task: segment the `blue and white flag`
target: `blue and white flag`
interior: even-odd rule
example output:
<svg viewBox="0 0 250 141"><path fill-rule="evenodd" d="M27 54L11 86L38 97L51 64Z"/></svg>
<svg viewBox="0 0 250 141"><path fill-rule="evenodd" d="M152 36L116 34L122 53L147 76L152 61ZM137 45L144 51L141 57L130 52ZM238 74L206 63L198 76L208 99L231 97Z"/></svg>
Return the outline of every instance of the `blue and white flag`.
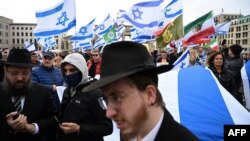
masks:
<svg viewBox="0 0 250 141"><path fill-rule="evenodd" d="M176 121L180 123L186 127L198 137L202 141L219 141L223 140L224 132L223 134L224 125L246 124L250 124L250 114L229 92L222 86L214 75L210 70L200 66L196 66L178 70L170 71L159 75L159 89L162 94L165 105Z"/></svg>
<svg viewBox="0 0 250 141"><path fill-rule="evenodd" d="M187 68L189 65L189 56L190 52L188 47L177 60L173 63L174 67L172 70L177 70Z"/></svg>
<svg viewBox="0 0 250 141"><path fill-rule="evenodd" d="M56 40L55 42L54 36L49 36L45 37L41 37L37 38L37 42L42 46L43 46L43 51L47 51L56 45Z"/></svg>
<svg viewBox="0 0 250 141"><path fill-rule="evenodd" d="M120 39L125 32L126 28L124 25L121 26L116 29L116 37L115 41L121 40Z"/></svg>
<svg viewBox="0 0 250 141"><path fill-rule="evenodd" d="M73 36L69 39L73 41L80 40L91 40L93 38L94 34L95 23L95 19L94 18L91 22L84 26L82 26L76 34L76 35Z"/></svg>
<svg viewBox="0 0 250 141"><path fill-rule="evenodd" d="M142 29L148 28L149 29L156 29L158 26L158 22L161 16L161 5L163 1L164 0L153 0L155 1L150 1L138 3L132 6L130 10L128 12L122 11L119 12L119 15L117 21L120 21L127 22L133 25L134 27Z"/></svg>
<svg viewBox="0 0 250 141"><path fill-rule="evenodd" d="M102 36L106 33L112 28L114 24L114 20L111 18L110 13L105 19L95 30L95 32L98 36Z"/></svg>
<svg viewBox="0 0 250 141"><path fill-rule="evenodd" d="M154 30L146 29L141 29L133 27L133 28L130 29L131 36L130 40L135 42L139 42L140 43L150 41L154 39L153 32L154 34Z"/></svg>
<svg viewBox="0 0 250 141"><path fill-rule="evenodd" d="M94 48L98 48L102 46L105 46L106 43L104 39L102 38L104 37L100 37L95 41L93 49Z"/></svg>
<svg viewBox="0 0 250 141"><path fill-rule="evenodd" d="M215 27L215 34L213 35L223 35L228 34L231 23L231 21L226 21L226 22L219 24L218 23Z"/></svg>
<svg viewBox="0 0 250 141"><path fill-rule="evenodd" d="M30 43L27 39L27 41L25 41L24 46L24 48L28 50L29 51L35 51L36 50L35 45L34 43Z"/></svg>
<svg viewBox="0 0 250 141"><path fill-rule="evenodd" d="M163 16L159 22L159 28L162 28L169 23L182 14L183 14L183 4L182 0L172 0L162 11L163 15L162 13Z"/></svg>
<svg viewBox="0 0 250 141"><path fill-rule="evenodd" d="M82 49L84 51L88 49L91 49L92 47L91 43L92 42L83 40L81 41L76 41L72 43L72 48L73 46L72 50L78 50Z"/></svg>
<svg viewBox="0 0 250 141"><path fill-rule="evenodd" d="M245 96L246 108L250 110L250 61L249 61L245 64L244 65L241 70L241 75L243 83L244 94Z"/></svg>
<svg viewBox="0 0 250 141"><path fill-rule="evenodd" d="M65 0L56 5L51 8L41 11L37 11L36 14L37 22L37 26L35 30L34 28L34 34L36 37L43 36L48 36L62 34L60 33L66 32L76 25L76 17L75 0Z"/></svg>

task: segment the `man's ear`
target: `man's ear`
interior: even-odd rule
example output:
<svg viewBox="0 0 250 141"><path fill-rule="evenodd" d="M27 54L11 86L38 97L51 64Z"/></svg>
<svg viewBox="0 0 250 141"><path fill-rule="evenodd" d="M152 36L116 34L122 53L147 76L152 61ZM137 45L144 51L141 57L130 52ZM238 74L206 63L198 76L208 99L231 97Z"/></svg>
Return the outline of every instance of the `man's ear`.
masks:
<svg viewBox="0 0 250 141"><path fill-rule="evenodd" d="M155 101L156 101L157 91L156 87L153 85L148 85L145 90L147 97L148 105L154 105Z"/></svg>

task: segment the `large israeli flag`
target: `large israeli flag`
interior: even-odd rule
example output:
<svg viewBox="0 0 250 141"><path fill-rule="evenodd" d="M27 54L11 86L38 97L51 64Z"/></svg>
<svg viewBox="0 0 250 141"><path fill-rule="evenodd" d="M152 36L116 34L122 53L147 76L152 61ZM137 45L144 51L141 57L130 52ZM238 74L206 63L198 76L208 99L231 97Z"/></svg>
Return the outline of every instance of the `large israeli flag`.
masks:
<svg viewBox="0 0 250 141"><path fill-rule="evenodd" d="M114 24L114 21L111 17L109 13L108 15L102 23L95 29L95 33L100 36L102 36L106 33L112 28Z"/></svg>
<svg viewBox="0 0 250 141"><path fill-rule="evenodd" d="M159 28L162 28L176 18L182 14L183 14L183 4L182 0L172 0L162 11L163 14L161 15L163 16L159 22Z"/></svg>
<svg viewBox="0 0 250 141"><path fill-rule="evenodd" d="M244 65L241 70L241 74L243 85L244 93L245 97L246 107L247 108L250 110L250 61L249 61L245 64Z"/></svg>
<svg viewBox="0 0 250 141"><path fill-rule="evenodd" d="M182 124L194 133L200 140L205 141L209 141L214 140L218 141L223 139L224 134L223 133L224 125L246 124L250 124L250 114L229 92L221 85L217 79L210 70L200 66L191 67L179 70L175 70L159 75L159 88L162 94L167 108L173 116L175 120Z"/></svg>
<svg viewBox="0 0 250 141"><path fill-rule="evenodd" d="M138 3L132 6L128 12L124 11L120 11L119 14L118 18L118 22L123 21L123 22L127 22L138 28L145 29L143 28L156 29L158 26L158 22L161 16L161 5L163 1L164 0L153 0L155 1L150 1Z"/></svg>
<svg viewBox="0 0 250 141"><path fill-rule="evenodd" d="M93 38L94 34L95 23L95 19L94 18L91 22L84 26L82 26L76 34L69 39L73 41L80 40L91 40Z"/></svg>
<svg viewBox="0 0 250 141"><path fill-rule="evenodd" d="M34 28L34 34L36 37L41 36L46 36L57 35L61 33L66 32L70 29L76 25L76 17L75 0L65 0L52 7L42 11L37 11L36 14L37 22L37 26L35 30Z"/></svg>

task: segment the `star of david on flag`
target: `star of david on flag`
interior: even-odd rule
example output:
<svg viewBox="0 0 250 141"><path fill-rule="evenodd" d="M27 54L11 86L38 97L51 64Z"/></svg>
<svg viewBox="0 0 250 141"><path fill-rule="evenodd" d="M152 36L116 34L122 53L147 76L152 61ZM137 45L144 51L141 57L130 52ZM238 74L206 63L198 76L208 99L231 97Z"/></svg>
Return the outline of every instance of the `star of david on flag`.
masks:
<svg viewBox="0 0 250 141"><path fill-rule="evenodd" d="M113 27L114 23L113 19L111 18L110 13L101 24L95 29L95 33L100 36L102 36L106 33Z"/></svg>
<svg viewBox="0 0 250 141"><path fill-rule="evenodd" d="M95 19L94 19L91 21L86 25L81 27L79 31L73 36L69 39L72 41L85 40L86 40L90 41L93 37L94 35Z"/></svg>
<svg viewBox="0 0 250 141"><path fill-rule="evenodd" d="M163 15L162 13L162 17L159 23L159 27L161 28L163 27L179 16L182 14L183 14L183 4L182 0L172 0L162 11Z"/></svg>
<svg viewBox="0 0 250 141"><path fill-rule="evenodd" d="M63 1L56 5L51 8L45 9L47 10L37 11L36 14L37 22L37 26L34 30L34 35L37 37L44 36L48 36L62 34L60 33L66 32L76 25L76 17L75 4L75 0L63 0Z"/></svg>
<svg viewBox="0 0 250 141"><path fill-rule="evenodd" d="M150 1L138 3L132 6L128 12L121 10L119 11L118 20L117 18L118 23L125 22L127 22L133 25L134 27L144 29L146 28L153 29L158 27L158 22L161 16L161 5L163 1L164 0L156 0L154 1Z"/></svg>

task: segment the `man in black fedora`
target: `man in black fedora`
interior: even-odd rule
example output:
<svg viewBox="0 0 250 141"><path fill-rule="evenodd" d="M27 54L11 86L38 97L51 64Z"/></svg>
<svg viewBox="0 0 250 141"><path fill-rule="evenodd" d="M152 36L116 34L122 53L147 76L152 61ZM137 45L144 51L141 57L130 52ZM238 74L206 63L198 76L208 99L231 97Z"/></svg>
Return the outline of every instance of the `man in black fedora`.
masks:
<svg viewBox="0 0 250 141"><path fill-rule="evenodd" d="M31 72L32 64L30 54L27 50L23 49L11 49L8 57L4 64L5 75L3 83L0 84L0 137L1 141L42 141L47 130L51 128L53 125L56 126L56 122L54 118L55 112L55 108L52 102L51 96L49 94L49 89L37 83L31 82Z"/></svg>
<svg viewBox="0 0 250 141"><path fill-rule="evenodd" d="M146 47L138 43L127 41L116 42L105 47L102 55L103 59L102 61L100 79L82 90L84 92L93 90L97 88L101 88L103 92L103 97L99 99L100 104L106 111L106 116L116 122L117 126L120 130L122 140L134 141L145 140L155 141L178 140L197 141L197 137L191 133L188 129L176 122L165 107L161 94L157 87L158 81L158 74L171 70L172 66L164 65L157 67L155 65L152 57L147 50Z"/></svg>

